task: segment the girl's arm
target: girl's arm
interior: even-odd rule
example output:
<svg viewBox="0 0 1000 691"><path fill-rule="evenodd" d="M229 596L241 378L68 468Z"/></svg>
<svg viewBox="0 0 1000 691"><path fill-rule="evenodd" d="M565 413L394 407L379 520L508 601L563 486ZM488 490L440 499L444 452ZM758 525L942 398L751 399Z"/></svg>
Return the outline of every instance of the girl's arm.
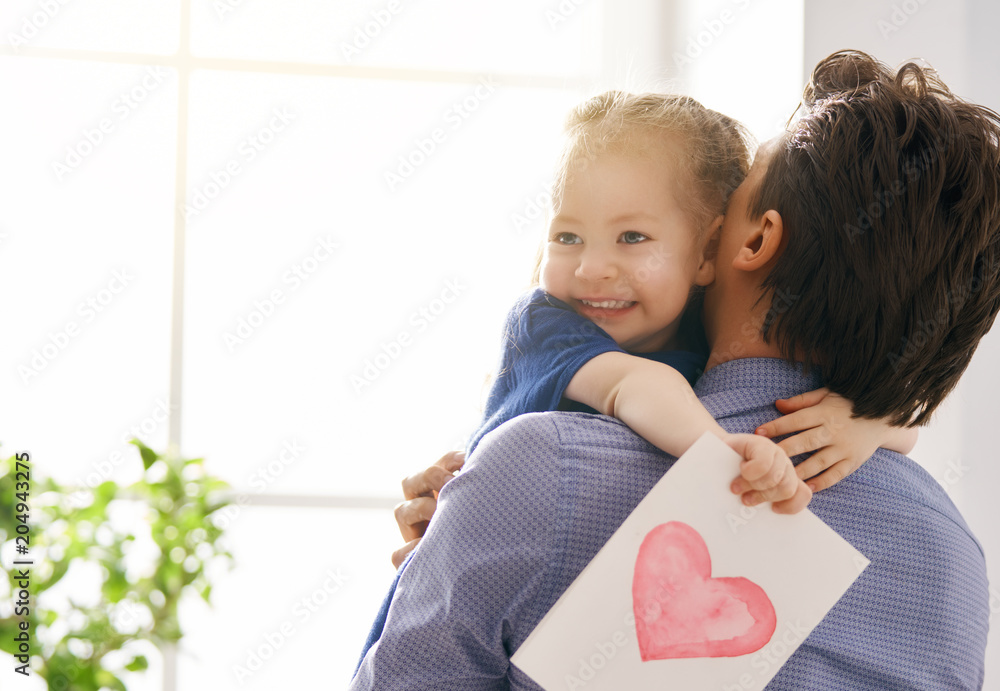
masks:
<svg viewBox="0 0 1000 691"><path fill-rule="evenodd" d="M805 507L811 497L809 490L797 476L788 456L774 443L758 444L753 435L733 435L726 432L703 407L682 375L669 366L622 352L606 352L591 359L578 370L565 390L566 397L585 404L604 414L620 419L638 434L665 452L679 457L706 431L712 432L742 455L741 476L734 481L732 488L749 505L772 500L774 510L783 513L795 513Z"/></svg>
<svg viewBox="0 0 1000 691"><path fill-rule="evenodd" d="M916 444L918 433L916 429L890 426L886 421L852 417L853 404L848 400L823 388L787 399L777 400L776 406L783 416L758 428L757 434L772 437L799 432L779 442L779 446L790 456L816 451L812 456L797 466L796 473L816 492L831 486L856 470L881 447L904 454L909 453Z"/></svg>

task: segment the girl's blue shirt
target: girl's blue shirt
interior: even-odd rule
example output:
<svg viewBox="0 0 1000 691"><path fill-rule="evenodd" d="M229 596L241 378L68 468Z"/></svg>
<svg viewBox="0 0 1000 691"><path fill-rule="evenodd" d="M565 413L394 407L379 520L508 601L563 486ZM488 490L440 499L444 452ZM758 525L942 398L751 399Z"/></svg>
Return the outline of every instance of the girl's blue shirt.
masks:
<svg viewBox="0 0 1000 691"><path fill-rule="evenodd" d="M587 361L605 352L625 352L609 335L594 323L578 314L566 303L550 295L540 288L536 288L519 299L507 317L500 363L487 400L482 423L470 440L465 454L468 458L484 435L513 418L526 413L562 410L596 413L594 409L572 401L564 401L563 395L571 379ZM703 370L706 360L703 355L685 351L661 351L635 354L669 365L682 373L692 386Z"/></svg>

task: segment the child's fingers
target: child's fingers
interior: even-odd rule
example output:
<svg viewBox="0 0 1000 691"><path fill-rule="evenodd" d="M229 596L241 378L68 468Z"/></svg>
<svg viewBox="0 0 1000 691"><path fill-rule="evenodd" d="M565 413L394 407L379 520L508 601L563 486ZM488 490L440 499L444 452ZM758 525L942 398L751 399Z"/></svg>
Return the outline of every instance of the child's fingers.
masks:
<svg viewBox="0 0 1000 691"><path fill-rule="evenodd" d="M751 456L747 457L741 465L740 470L740 475L748 484L750 489L764 490L778 486L782 480L786 469L780 461L784 455L776 445L773 451L769 449L754 449Z"/></svg>
<svg viewBox="0 0 1000 691"><path fill-rule="evenodd" d="M805 509L811 500L813 493L804 483L798 482L794 493L792 497L788 499L774 502L771 509L777 513L788 514L793 514Z"/></svg>
<svg viewBox="0 0 1000 691"><path fill-rule="evenodd" d="M811 487L813 492L817 492L827 488L839 482L859 468L861 464L855 464L846 459L831 466L824 472L809 480L807 484Z"/></svg>
<svg viewBox="0 0 1000 691"><path fill-rule="evenodd" d="M787 473L783 474L778 482L770 486L753 488L743 493L741 499L745 505L751 506L765 502L783 502L793 498L799 490L799 486L803 484L791 470L790 465Z"/></svg>
<svg viewBox="0 0 1000 691"><path fill-rule="evenodd" d="M791 413L812 406L816 405L826 397L830 393L826 387L800 394L787 399L778 399L775 404L778 410L784 414Z"/></svg>
<svg viewBox="0 0 1000 691"><path fill-rule="evenodd" d="M733 481L731 488L734 493L742 494L746 500L751 489L757 492L749 495L755 504L762 501L783 500L792 496L790 483L798 482L788 456L775 444L766 438L752 435L731 435L727 441L744 459L740 466L740 476Z"/></svg>
<svg viewBox="0 0 1000 691"><path fill-rule="evenodd" d="M833 447L827 447L815 453L801 463L796 466L796 473L798 477L804 481L808 481L844 459L842 454Z"/></svg>
<svg viewBox="0 0 1000 691"><path fill-rule="evenodd" d="M748 444L746 459L741 465L741 477L746 483L748 490L754 490L758 493L753 496L761 501L785 500L794 493L794 485L798 480L790 460L782 450L771 442L761 444Z"/></svg>
<svg viewBox="0 0 1000 691"><path fill-rule="evenodd" d="M805 453L816 451L830 445L834 437L825 426L818 426L782 440L778 445L790 458Z"/></svg>
<svg viewBox="0 0 1000 691"><path fill-rule="evenodd" d="M761 425L755 430L755 434L772 438L809 429L822 424L823 420L822 416L816 413L812 407L787 414Z"/></svg>

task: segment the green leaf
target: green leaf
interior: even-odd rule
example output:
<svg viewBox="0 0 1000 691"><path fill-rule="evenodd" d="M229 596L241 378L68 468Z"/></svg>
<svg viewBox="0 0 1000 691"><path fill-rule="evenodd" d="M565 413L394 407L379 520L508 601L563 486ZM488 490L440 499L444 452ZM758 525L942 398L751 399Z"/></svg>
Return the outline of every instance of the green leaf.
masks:
<svg viewBox="0 0 1000 691"><path fill-rule="evenodd" d="M184 459L155 452L138 439L133 439L147 472L127 489L110 480L90 489L62 486L50 478L38 477L32 519L40 546L62 551L46 578L35 581L33 596L38 597L63 580L73 564L84 565L100 572L100 601L90 607L71 601L57 610L40 604L31 610L31 628L56 637L55 623L70 616L76 623L58 639L39 644L38 676L51 688L79 691L125 691L125 685L104 659L110 651L119 651L131 641L177 641L183 633L178 620L178 604L185 596L196 595L209 601L213 585L205 573L206 561L196 556L189 570L171 558L171 550L182 546L185 555L194 554L201 543L206 559L232 566L233 558L222 539L225 532L206 517L232 501L219 491L229 491L229 484L204 470L202 459ZM127 546L149 535L158 551L153 572L129 574L125 568ZM134 525L119 527L109 522L109 507L119 498L140 503L147 509ZM12 459L0 459L0 509L9 508L13 490ZM145 656L131 654L113 664L115 669L144 673L150 666ZM0 650L9 650L14 643L16 620L0 616ZM15 523L12 510L0 511L0 545L13 538ZM69 650L72 641L84 641L93 652L83 659Z"/></svg>
<svg viewBox="0 0 1000 691"><path fill-rule="evenodd" d="M114 689L117 691L126 691L126 688L124 684L119 678L109 671L104 669L99 669L95 675L95 680L100 688L109 688Z"/></svg>
<svg viewBox="0 0 1000 691"><path fill-rule="evenodd" d="M118 485L114 482L109 480L100 484L95 490L95 505L100 504L102 510L115 496L119 489Z"/></svg>
<svg viewBox="0 0 1000 691"><path fill-rule="evenodd" d="M148 661L146 657L142 655L137 655L129 664L125 665L125 669L135 672L147 670L148 666Z"/></svg>
<svg viewBox="0 0 1000 691"><path fill-rule="evenodd" d="M127 593L129 588L129 584L123 571L115 569L116 570L109 570L102 589L103 593L108 600L113 603L119 602Z"/></svg>
<svg viewBox="0 0 1000 691"><path fill-rule="evenodd" d="M157 454L140 440L136 438L134 438L129 441L139 449L145 470L148 470L158 459Z"/></svg>

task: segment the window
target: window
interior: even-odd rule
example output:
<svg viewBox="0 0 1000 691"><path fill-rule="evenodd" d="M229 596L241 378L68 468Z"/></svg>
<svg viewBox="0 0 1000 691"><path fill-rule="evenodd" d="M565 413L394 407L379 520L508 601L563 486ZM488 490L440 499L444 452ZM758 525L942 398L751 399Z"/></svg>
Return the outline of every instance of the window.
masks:
<svg viewBox="0 0 1000 691"><path fill-rule="evenodd" d="M304 687L317 678L347 679L368 625L392 576L388 556L399 540L388 509L398 501L399 479L462 444L478 420L486 376L494 365L502 316L529 280L564 115L583 97L605 87L681 89L746 122L762 140L780 131L801 88L801 12L736 2L669 5L651 0L619 4L590 0L523 0L486 6L453 0L324 2L320 0L177 0L124 7L110 0L8 1L0 73L8 92L0 186L9 196L0 236L0 282L9 299L0 308L10 365L0 373L0 419L13 422L4 441L30 450L40 472L81 485L135 478L140 463L126 440L135 434L157 449L172 444L232 482L241 500L228 525L238 567L219 577L212 610L194 601L184 609L185 640L130 689ZM782 20L789 27L779 52L747 62L757 28Z"/></svg>
<svg viewBox="0 0 1000 691"><path fill-rule="evenodd" d="M30 450L40 472L80 486L136 478L140 465L126 440L134 434L158 449L173 443L186 456L204 455L211 469L231 481L242 499L228 526L239 566L220 578L212 610L190 602L183 612L187 637L131 687L166 688L306 686L314 678L347 679L377 605L393 574L387 557L398 541L388 510L397 500L399 478L459 444L476 422L484 378L493 364L500 323L511 300L528 282L563 117L593 80L601 3L545 7L525 1L488 10L451 0L432 0L417 9L397 2L173 2L122 10L117 3L79 0L75 4L14 2L1 25L9 39L0 67L13 107L5 112L3 187L13 202L0 231L2 278L8 296L0 316L9 327L2 413L16 435L7 441Z"/></svg>

